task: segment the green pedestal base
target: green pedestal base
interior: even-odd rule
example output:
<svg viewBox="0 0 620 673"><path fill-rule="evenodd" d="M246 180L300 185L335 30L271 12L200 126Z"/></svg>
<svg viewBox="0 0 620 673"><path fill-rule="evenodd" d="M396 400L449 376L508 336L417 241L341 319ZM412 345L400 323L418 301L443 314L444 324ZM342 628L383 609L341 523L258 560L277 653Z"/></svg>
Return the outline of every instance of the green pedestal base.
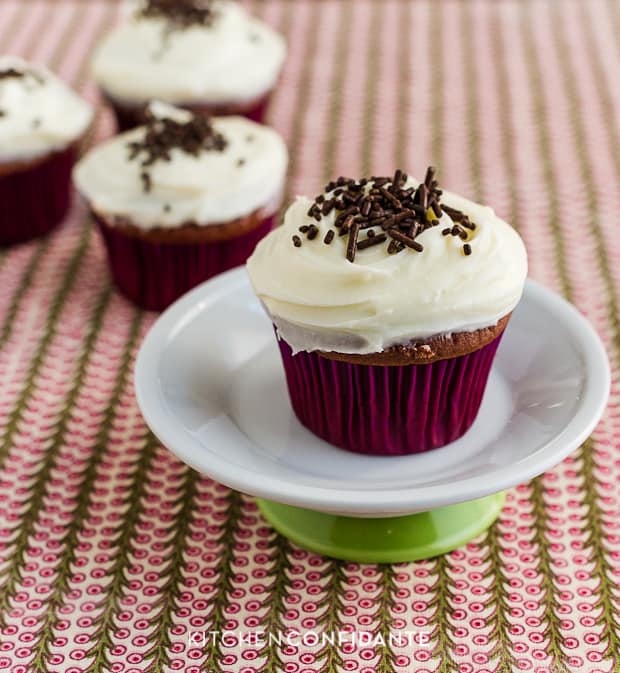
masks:
<svg viewBox="0 0 620 673"><path fill-rule="evenodd" d="M505 492L474 500L419 513L404 516L372 519L333 515L263 500L257 499L260 510L268 521L278 532L299 545L314 552L340 559L364 563L394 563L424 559L448 552L466 543L488 528L499 515L505 500Z"/></svg>

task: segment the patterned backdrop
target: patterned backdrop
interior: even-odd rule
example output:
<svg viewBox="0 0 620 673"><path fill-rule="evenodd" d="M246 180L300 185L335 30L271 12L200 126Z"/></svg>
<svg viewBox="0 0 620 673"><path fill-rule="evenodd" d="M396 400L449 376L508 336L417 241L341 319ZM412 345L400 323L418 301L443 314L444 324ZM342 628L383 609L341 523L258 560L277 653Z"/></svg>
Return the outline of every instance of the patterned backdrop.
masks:
<svg viewBox="0 0 620 673"><path fill-rule="evenodd" d="M530 252L531 276L569 298L591 320L606 344L614 370L611 406L591 439L554 470L511 491L498 523L464 548L430 561L379 566L337 562L300 550L268 528L252 500L187 469L149 434L136 405L131 377L135 354L155 315L136 310L110 287L102 245L79 202L66 223L51 237L0 253L0 669L15 672L157 671L308 672L585 672L620 670L620 393L618 376L620 361L620 1L610 0L254 0L250 9L287 35L291 54L268 117L293 149L287 194L316 193L325 180L337 174L390 173L397 164L417 175L434 162L446 187L489 202L521 231ZM0 0L0 49L47 63L93 102L100 100L87 72L87 55L95 41L118 19L119 4L102 0ZM222 631L365 631L379 636L373 644L249 643L198 635ZM398 629L425 634L424 642L404 648L387 637ZM114 130L109 112L99 106L95 136L102 139Z"/></svg>

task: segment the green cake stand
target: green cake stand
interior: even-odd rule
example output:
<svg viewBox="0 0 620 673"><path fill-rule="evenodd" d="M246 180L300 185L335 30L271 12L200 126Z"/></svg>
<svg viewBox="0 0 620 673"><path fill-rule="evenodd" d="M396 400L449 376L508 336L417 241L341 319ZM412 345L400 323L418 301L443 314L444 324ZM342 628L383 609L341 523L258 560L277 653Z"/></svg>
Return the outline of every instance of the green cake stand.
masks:
<svg viewBox="0 0 620 673"><path fill-rule="evenodd" d="M364 456L332 447L301 426L292 412L273 330L252 291L244 269L235 269L203 284L179 300L158 319L144 341L137 360L135 376L137 399L146 421L165 446L193 468L234 489L256 497L264 517L278 532L314 552L358 562L400 562L430 557L457 548L484 531L499 516L507 489L552 468L586 439L602 415L609 395L610 373L604 349L594 330L575 308L550 291L529 280L498 351L479 414L473 426L461 439L445 447L416 455L392 457Z"/></svg>
<svg viewBox="0 0 620 673"><path fill-rule="evenodd" d="M383 518L362 518L330 514L258 499L258 505L266 520L281 534L300 546L317 553L340 559L364 563L393 563L430 558L456 549L486 530L500 514L506 497L502 492L471 501L404 516Z"/></svg>

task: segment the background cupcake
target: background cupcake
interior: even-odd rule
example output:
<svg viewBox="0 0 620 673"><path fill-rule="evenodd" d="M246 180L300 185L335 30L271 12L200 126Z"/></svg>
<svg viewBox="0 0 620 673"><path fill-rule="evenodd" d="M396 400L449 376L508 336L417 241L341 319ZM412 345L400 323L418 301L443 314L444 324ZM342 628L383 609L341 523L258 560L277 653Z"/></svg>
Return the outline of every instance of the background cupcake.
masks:
<svg viewBox="0 0 620 673"><path fill-rule="evenodd" d="M43 67L30 64L16 57L0 57L0 244L5 245L24 241L46 233L62 220L70 204L70 174L79 144L92 120L92 108L59 79Z"/></svg>
<svg viewBox="0 0 620 673"><path fill-rule="evenodd" d="M287 152L284 142L274 130L241 117L209 118L163 104L151 104L148 124L118 136L92 149L76 166L74 178L102 231L115 281L124 294L142 307L161 310L188 290L211 276L244 262L256 244L272 227L274 214L279 206L287 165Z"/></svg>
<svg viewBox="0 0 620 673"><path fill-rule="evenodd" d="M286 50L284 39L261 21L252 17L237 3L220 0L144 0L125 22L104 38L96 50L92 66L93 74L115 111L120 129L125 129L143 122L145 105L151 100L160 100L193 110L216 115L244 115L256 121L262 121L268 98L277 81L284 61Z"/></svg>
<svg viewBox="0 0 620 673"><path fill-rule="evenodd" d="M431 168L421 185L398 170L395 176L357 180L339 178L314 200L299 198L286 213L284 224L263 240L247 263L251 281L276 326L292 405L301 422L329 443L360 453L394 455L421 452L447 444L464 434L477 415L494 355L510 315L521 296L527 272L526 250L518 234L490 209L439 189Z"/></svg>

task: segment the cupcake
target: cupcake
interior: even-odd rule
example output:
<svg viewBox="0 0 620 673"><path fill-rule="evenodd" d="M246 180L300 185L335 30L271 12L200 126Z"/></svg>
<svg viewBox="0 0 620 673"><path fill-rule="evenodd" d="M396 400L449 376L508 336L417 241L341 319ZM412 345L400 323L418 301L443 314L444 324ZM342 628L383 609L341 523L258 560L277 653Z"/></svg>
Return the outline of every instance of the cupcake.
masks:
<svg viewBox="0 0 620 673"><path fill-rule="evenodd" d="M45 68L30 64L16 57L0 57L0 245L6 245L25 241L48 232L64 218L70 204L70 180L71 170L80 142L92 121L92 108L66 85Z"/></svg>
<svg viewBox="0 0 620 673"><path fill-rule="evenodd" d="M261 122L269 97L278 79L286 53L285 40L265 24L247 14L243 7L233 2L221 0L144 0L125 22L104 38L95 51L92 67L94 77L115 111L119 127L126 130L143 122L146 105L152 100L159 100L198 112L214 115L242 115Z"/></svg>
<svg viewBox="0 0 620 673"><path fill-rule="evenodd" d="M299 197L286 212L283 226L270 233L258 246L246 264L253 287L275 325L293 410L303 425L333 445L359 453L381 455L406 455L441 447L461 437L475 421L495 354L512 311L521 297L527 272L527 255L520 235L489 208L439 189L432 167L421 184L398 170L393 177L376 177L358 180L342 178L329 184L315 200Z"/></svg>
<svg viewBox="0 0 620 673"><path fill-rule="evenodd" d="M145 125L117 136L91 150L77 165L74 172L76 186L87 202L104 238L113 276L120 290L138 305L148 309L161 310L187 291L215 274L245 262L257 243L271 228L281 197L287 166L287 152L284 142L274 130L241 117L211 118L155 102L149 108L149 118Z"/></svg>

